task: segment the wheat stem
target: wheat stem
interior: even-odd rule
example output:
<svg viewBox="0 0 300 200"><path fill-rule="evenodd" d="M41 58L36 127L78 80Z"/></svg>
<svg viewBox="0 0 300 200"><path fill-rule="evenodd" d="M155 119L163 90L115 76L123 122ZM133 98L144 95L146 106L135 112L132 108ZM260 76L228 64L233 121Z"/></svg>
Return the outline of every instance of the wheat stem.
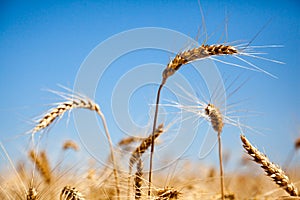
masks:
<svg viewBox="0 0 300 200"><path fill-rule="evenodd" d="M161 90L166 81L166 78L163 78L163 80L159 87L157 94L156 105L154 118L152 134L151 150L150 157L149 177L149 181L148 196L150 196L151 192L152 174L153 161L154 147L155 141L154 143L155 137L155 132L157 120L158 112L159 103Z"/></svg>
<svg viewBox="0 0 300 200"><path fill-rule="evenodd" d="M222 200L225 200L224 187L225 186L224 181L223 163L222 158L222 149L221 136L221 132L219 132L218 135L218 139L219 155L219 159L220 175L220 182L221 192Z"/></svg>
<svg viewBox="0 0 300 200"><path fill-rule="evenodd" d="M120 195L119 182L118 177L117 166L116 161L114 155L114 150L113 145L108 129L105 117L104 116L99 107L98 106L99 110L98 108L97 112L100 117L102 121L103 126L105 131L106 136L108 140L111 153L111 159L113 163L113 171L115 179L116 184L117 198L120 199Z"/></svg>

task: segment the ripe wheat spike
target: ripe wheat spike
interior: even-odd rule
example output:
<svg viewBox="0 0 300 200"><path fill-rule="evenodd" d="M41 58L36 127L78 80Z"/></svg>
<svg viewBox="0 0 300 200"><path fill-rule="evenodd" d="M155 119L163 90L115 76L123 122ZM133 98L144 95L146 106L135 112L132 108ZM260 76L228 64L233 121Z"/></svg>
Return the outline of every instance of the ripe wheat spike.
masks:
<svg viewBox="0 0 300 200"><path fill-rule="evenodd" d="M142 194L141 193L142 180L143 172L143 162L141 158L140 158L138 162L137 163L137 171L136 171L134 180L135 184L134 183L135 187L135 199L140 199Z"/></svg>
<svg viewBox="0 0 300 200"><path fill-rule="evenodd" d="M227 45L223 45L219 44L221 45L202 45L199 47L188 50L177 54L173 60L169 62L166 68L163 73L163 81L161 82L165 83L167 78L174 74L181 66L189 63L194 61L206 58L210 56L225 55L229 55L238 54L239 52L235 47Z"/></svg>
<svg viewBox="0 0 300 200"><path fill-rule="evenodd" d="M155 200L166 200L175 199L179 199L179 197L181 193L173 188L166 187L166 188L158 190L157 193L157 198L156 196Z"/></svg>
<svg viewBox="0 0 300 200"><path fill-rule="evenodd" d="M32 140L33 138L33 134L44 129L53 123L58 117L62 117L67 111L71 111L72 109L79 108L87 109L93 111L95 111L100 117L102 121L103 126L109 145L110 150L110 154L113 165L113 171L115 179L116 185L117 196L119 200L120 192L118 174L117 170L117 166L114 154L114 150L113 145L104 115L101 110L99 105L94 102L88 98L81 94L69 94L61 92L51 91L66 99L66 102L59 103L58 106L52 109L38 121L38 123L33 129L31 132L32 136ZM66 90L70 91L69 89Z"/></svg>
<svg viewBox="0 0 300 200"><path fill-rule="evenodd" d="M222 152L221 135L223 128L224 124L222 115L219 109L212 104L208 104L206 108L205 109L205 113L210 119L213 129L217 132L218 136L218 140L219 156L220 175L221 194L223 200L225 199L225 195L224 188L225 188L224 181L223 162Z"/></svg>
<svg viewBox="0 0 300 200"><path fill-rule="evenodd" d="M134 164L138 162L137 169L137 171L141 170L142 168L141 158L144 152L149 148L152 143L153 138L151 133L147 138L145 138L137 148L132 152L129 162L129 169L128 188L128 197L130 197L130 190L132 167L133 169ZM160 124L155 131L154 140L160 136L163 132L163 124ZM137 178L136 182L140 182L142 180L137 180L142 178L141 177L140 175L139 178ZM138 172L141 173L143 172Z"/></svg>
<svg viewBox="0 0 300 200"><path fill-rule="evenodd" d="M248 154L252 157L253 157L255 162L261 165L261 166L269 177L271 177L275 183L285 190L286 192L290 194L290 196L298 196L298 191L294 184L291 182L289 178L281 168L275 164L269 161L269 159L251 144L244 135L241 135L240 137L243 144L243 146L247 153Z"/></svg>
<svg viewBox="0 0 300 200"><path fill-rule="evenodd" d="M75 187L71 188L70 186L65 186L62 190L60 196L60 200L84 200L84 198L82 194L77 190L76 189Z"/></svg>
<svg viewBox="0 0 300 200"><path fill-rule="evenodd" d="M218 133L221 133L223 129L224 124L223 122L223 118L221 113L219 109L212 104L208 104L206 108L205 109L205 114L210 118L213 129Z"/></svg>
<svg viewBox="0 0 300 200"><path fill-rule="evenodd" d="M45 151L42 151L38 156L34 150L30 150L29 153L29 157L35 165L36 166L38 171L39 171L43 178L46 183L50 184L52 177L51 168L46 154Z"/></svg>
<svg viewBox="0 0 300 200"><path fill-rule="evenodd" d="M221 45L223 44L218 45L214 44L216 45L202 45L199 47L188 50L177 54L174 59L170 61L165 69L162 74L162 81L159 87L157 92L156 105L152 132L152 136L153 138L151 146L150 162L149 179L149 186L148 195L149 197L151 193L152 171L152 166L154 150L154 134L156 126L157 121L158 109L160 98L160 93L168 78L174 74L181 66L197 60L204 59L213 56L230 55L239 54L239 52L235 47L228 45Z"/></svg>
<svg viewBox="0 0 300 200"><path fill-rule="evenodd" d="M152 135L148 136L150 137L145 138L137 148L132 152L129 163L130 171L131 171L134 164L139 161L139 160L143 154L150 146L152 142ZM160 136L163 132L163 124L160 124L156 130L155 132L154 139L154 140Z"/></svg>
<svg viewBox="0 0 300 200"><path fill-rule="evenodd" d="M33 134L44 129L54 122L58 117L62 117L66 112L71 110L75 108L83 108L98 112L100 109L98 105L94 103L90 100L86 99L77 99L75 98L71 101L63 102L61 103L56 107L52 109L47 113L39 120L37 125L33 128L32 133Z"/></svg>
<svg viewBox="0 0 300 200"><path fill-rule="evenodd" d="M28 191L26 193L26 199L29 200L37 200L37 194L38 196L36 189L33 187L29 187Z"/></svg>

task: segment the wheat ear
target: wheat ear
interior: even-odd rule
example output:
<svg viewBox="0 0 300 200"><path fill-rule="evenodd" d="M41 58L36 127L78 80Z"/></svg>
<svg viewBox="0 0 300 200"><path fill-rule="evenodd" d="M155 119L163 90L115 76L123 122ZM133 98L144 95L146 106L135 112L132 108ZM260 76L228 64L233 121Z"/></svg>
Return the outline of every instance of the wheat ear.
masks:
<svg viewBox="0 0 300 200"><path fill-rule="evenodd" d="M141 188L142 184L143 168L143 162L141 158L140 158L138 162L137 163L137 171L136 171L134 180L135 184L135 199L140 199L141 197Z"/></svg>
<svg viewBox="0 0 300 200"><path fill-rule="evenodd" d="M237 49L232 46L222 45L201 45L200 47L191 49L177 54L173 60L169 62L162 74L162 81L157 91L156 104L152 133L152 140L150 157L149 178L149 184L148 195L149 197L151 193L152 171L153 160L154 148L154 137L157 120L159 102L160 100L160 93L168 78L174 74L181 66L189 63L194 61L206 58L210 56L225 55L230 55L239 53Z"/></svg>
<svg viewBox="0 0 300 200"><path fill-rule="evenodd" d="M51 169L47 156L45 152L46 151L42 151L38 156L34 151L35 150L30 150L29 152L29 156L30 158L37 168L38 172L39 171L43 178L46 183L50 184L52 178Z"/></svg>
<svg viewBox="0 0 300 200"><path fill-rule="evenodd" d="M60 200L84 200L84 198L82 194L75 188L74 187L72 188L69 186L65 186L62 190L60 196Z"/></svg>
<svg viewBox="0 0 300 200"><path fill-rule="evenodd" d="M135 163L140 162L141 162L141 158L144 152L149 148L152 143L153 138L151 133L147 138L145 138L137 148L132 152L129 162L129 170L128 187L128 198L130 195L130 186L132 169ZM163 132L163 124L160 124L155 131L154 138L154 140L160 136ZM139 168L139 166L136 167ZM139 170L140 169L136 170L139 171Z"/></svg>
<svg viewBox="0 0 300 200"><path fill-rule="evenodd" d="M26 199L29 200L36 200L37 198L37 192L35 188L33 187L29 187L27 192L26 193Z"/></svg>
<svg viewBox="0 0 300 200"><path fill-rule="evenodd" d="M94 111L100 116L105 132L109 144L111 159L113 163L113 171L115 179L117 195L118 199L120 198L119 182L118 177L116 160L115 159L113 145L108 129L105 117L101 110L99 105L94 102L86 97L80 94L75 95L71 94L65 94L56 92L61 96L63 97L68 101L58 104L58 106L52 109L45 115L40 119L38 123L31 132L33 134L47 127L55 121L58 117L62 117L66 112L76 108L81 108L88 109L92 111Z"/></svg>
<svg viewBox="0 0 300 200"><path fill-rule="evenodd" d="M222 155L222 151L221 134L224 126L223 119L222 115L219 109L212 104L208 104L206 108L205 109L205 114L209 117L213 128L218 134L218 140L219 158L220 175L220 179L221 195L223 200L225 199L225 195L224 188L225 187L224 182L223 160Z"/></svg>
<svg viewBox="0 0 300 200"><path fill-rule="evenodd" d="M275 183L285 190L288 193L292 196L298 196L298 191L294 184L291 182L289 178L281 168L277 165L269 161L269 159L262 153L250 143L244 135L241 135L240 137L243 144L243 146L247 153L248 154L252 157L253 157L255 162L261 165L261 166L269 177L271 177Z"/></svg>
<svg viewBox="0 0 300 200"><path fill-rule="evenodd" d="M156 196L155 200L164 200L175 199L179 199L179 196L181 193L173 188L166 187L166 188L158 190L157 193L157 198Z"/></svg>

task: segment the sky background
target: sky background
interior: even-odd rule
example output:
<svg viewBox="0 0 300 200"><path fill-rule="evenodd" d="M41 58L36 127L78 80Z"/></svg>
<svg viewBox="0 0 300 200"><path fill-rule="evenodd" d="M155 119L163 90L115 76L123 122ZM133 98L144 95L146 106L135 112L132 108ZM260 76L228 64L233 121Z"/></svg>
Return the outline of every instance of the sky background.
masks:
<svg viewBox="0 0 300 200"><path fill-rule="evenodd" d="M55 1L0 1L0 90L2 94L0 109L0 139L11 156L16 159L24 157L28 136L14 137L25 133L33 127L32 120L50 108L49 104L60 101L57 97L44 89L62 90L56 85L60 84L72 88L80 66L89 53L100 43L115 34L135 28L150 27L162 27L178 31L193 38L197 37L198 30L202 23L201 12L197 1L178 1L67 1L63 2ZM300 2L296 1L211 1L201 1L208 35L213 34L208 40L208 44L224 41L224 28L228 17L228 36L227 41L249 41L267 24L251 45L265 45L276 44L283 45L283 48L261 49L269 54L265 57L276 59L287 64L281 65L254 59L255 64L275 75L279 78L277 80L265 74L248 71L216 63L222 73L233 77L243 73L242 79L251 78L238 92L236 99L250 99L242 103L245 109L262 113L255 117L250 117L250 113L243 114L247 117L246 123L259 129L262 134L249 134L250 139L275 162L283 164L288 153L294 149L293 143L296 138L300 136L300 108L299 104L300 72L299 64L300 30L299 24L300 14ZM153 104L156 90L149 86L145 91L139 91L129 103L133 120L142 125L146 125L148 121L142 113L148 112L149 104ZM165 52L142 51L135 54L131 54L121 62L124 66L123 71L129 70L140 64L154 62L166 65L172 55ZM54 154L58 152L57 148L52 148L53 144L59 147L66 138L71 138L78 141L78 136L71 123L66 127L66 117L46 135L46 148ZM224 149L231 152L233 159L238 160L241 155L241 150L237 128L234 133L228 132L223 135ZM110 112L110 100L106 98L100 98L102 94L96 93L96 100L102 108L112 132L118 133L112 136L115 143L123 136L114 122ZM100 87L105 88L108 95L116 78ZM190 152L186 154L187 159L193 157L193 152L197 151L197 147L192 147ZM216 153L211 155L207 162L215 163L217 159ZM116 68L107 73L116 74L121 77ZM182 74L189 77L188 71L182 70ZM199 41L201 44L206 37L200 37ZM131 109L133 104L137 110ZM295 158L295 162L299 162L299 158Z"/></svg>

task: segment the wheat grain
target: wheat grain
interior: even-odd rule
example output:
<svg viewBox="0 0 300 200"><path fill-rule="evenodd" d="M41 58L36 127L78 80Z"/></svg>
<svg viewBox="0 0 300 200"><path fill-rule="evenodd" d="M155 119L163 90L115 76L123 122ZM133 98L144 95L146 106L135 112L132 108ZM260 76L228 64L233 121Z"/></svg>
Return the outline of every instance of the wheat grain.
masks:
<svg viewBox="0 0 300 200"><path fill-rule="evenodd" d="M29 153L29 157L35 165L36 166L38 171L39 171L43 178L46 183L50 184L52 177L51 171L51 167L50 167L46 153L43 151L38 155L33 151L35 150L30 150Z"/></svg>
<svg viewBox="0 0 300 200"><path fill-rule="evenodd" d="M74 187L72 188L69 186L65 186L62 190L60 196L60 200L84 200L84 198L82 194Z"/></svg>
<svg viewBox="0 0 300 200"><path fill-rule="evenodd" d="M294 184L291 182L289 178L281 168L275 164L269 161L269 159L250 143L244 135L241 135L240 137L243 144L243 146L247 153L252 157L253 157L255 162L261 165L261 166L264 170L268 176L272 178L274 182L282 188L288 193L292 196L298 196L298 191Z"/></svg>

